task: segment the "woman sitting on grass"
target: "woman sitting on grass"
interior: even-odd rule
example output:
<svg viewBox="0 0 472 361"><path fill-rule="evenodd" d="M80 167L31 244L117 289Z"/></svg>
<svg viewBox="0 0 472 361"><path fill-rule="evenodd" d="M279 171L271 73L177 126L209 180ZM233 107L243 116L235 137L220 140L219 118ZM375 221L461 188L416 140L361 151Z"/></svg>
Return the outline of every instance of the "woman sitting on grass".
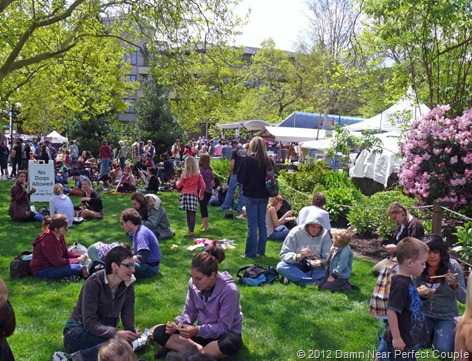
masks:
<svg viewBox="0 0 472 361"><path fill-rule="evenodd" d="M228 355L235 354L242 346L242 322L243 316L241 312L239 290L230 274L226 272L218 272L218 265L224 258L224 253L222 249L210 246L207 251L199 253L193 257L191 268L191 278L188 285L188 290L184 312L173 321L166 324L156 326L153 332L153 339L165 348L157 351L156 358L163 358L170 350L178 351L188 346L195 346L202 353L221 360Z"/></svg>
<svg viewBox="0 0 472 361"><path fill-rule="evenodd" d="M125 166L120 181L118 188L117 186L117 191L123 193L128 193L136 191L136 181L133 174L132 175L131 167L129 166Z"/></svg>
<svg viewBox="0 0 472 361"><path fill-rule="evenodd" d="M30 270L33 275L40 278L51 279L71 278L73 280L80 276L87 277L88 273L87 267L83 266L88 257L87 255L82 255L74 253L68 251L65 240L69 224L68 219L65 215L60 214L56 214L51 217L46 217L43 223L43 232L33 242L33 253L30 265Z"/></svg>
<svg viewBox="0 0 472 361"><path fill-rule="evenodd" d="M103 219L104 214L104 210L102 200L97 191L93 190L91 181L87 178L82 180L82 189L83 197L81 198L82 206L81 204L82 209L79 215L85 219Z"/></svg>
<svg viewBox="0 0 472 361"><path fill-rule="evenodd" d="M51 215L58 214L62 214L68 217L69 222L68 227L72 227L73 223L74 213L74 208L73 204L71 200L68 196L64 194L64 186L60 183L56 183L53 189L55 196L49 199L49 210Z"/></svg>
<svg viewBox="0 0 472 361"><path fill-rule="evenodd" d="M41 222L44 220L44 216L42 214L35 212L30 209L29 199L31 194L35 193L37 189L31 188L28 192L27 176L27 172L22 170L18 171L17 180L11 189L11 198L9 210L9 214L12 220L17 221L37 221Z"/></svg>
<svg viewBox="0 0 472 361"><path fill-rule="evenodd" d="M58 352L54 354L53 360L69 360L96 361L99 350L104 342L114 337L120 338L130 343L139 338L134 325L135 314L134 307L135 300L134 285L135 280L133 255L130 250L123 247L115 247L106 255L105 269L92 274L83 285L76 305L70 317L66 323L64 331L64 347L68 353ZM124 330L119 330L120 318Z"/></svg>
<svg viewBox="0 0 472 361"><path fill-rule="evenodd" d="M131 195L131 202L135 210L137 210L141 217L143 225L150 229L156 236L159 240L174 237L175 231L170 226L166 211L162 204L161 198L154 194L148 194L144 195L140 192L136 192Z"/></svg>
<svg viewBox="0 0 472 361"><path fill-rule="evenodd" d="M278 195L278 196L269 198L266 215L267 239L272 240L284 240L288 234L289 230L284 224L295 219L292 216L293 212L291 210L286 212L281 218L278 218L277 213L282 206L283 200L282 196Z"/></svg>

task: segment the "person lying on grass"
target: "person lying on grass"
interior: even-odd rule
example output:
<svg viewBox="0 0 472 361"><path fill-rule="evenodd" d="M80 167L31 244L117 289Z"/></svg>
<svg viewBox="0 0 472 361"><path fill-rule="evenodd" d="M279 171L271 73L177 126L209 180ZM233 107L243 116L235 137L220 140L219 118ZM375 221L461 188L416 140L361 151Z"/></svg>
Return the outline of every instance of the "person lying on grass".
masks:
<svg viewBox="0 0 472 361"><path fill-rule="evenodd" d="M241 311L239 290L230 274L226 272L218 272L218 265L224 258L224 253L222 249L215 247L209 247L207 251L199 253L193 257L191 268L191 278L188 285L188 290L184 312L172 321L155 327L153 333L153 339L165 348L157 351L156 358L163 358L169 350L178 351L188 346L193 345L203 354L209 355L217 359L222 359L239 351L242 346L242 322L243 316Z"/></svg>

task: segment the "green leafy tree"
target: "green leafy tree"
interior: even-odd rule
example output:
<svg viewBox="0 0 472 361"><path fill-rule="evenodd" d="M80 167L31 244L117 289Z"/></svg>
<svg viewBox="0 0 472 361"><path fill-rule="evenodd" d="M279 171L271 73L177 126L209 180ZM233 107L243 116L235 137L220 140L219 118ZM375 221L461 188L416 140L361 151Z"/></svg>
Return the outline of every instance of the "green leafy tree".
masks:
<svg viewBox="0 0 472 361"><path fill-rule="evenodd" d="M155 145L157 154L161 154L165 151L169 151L176 138L182 139L184 134L183 130L171 113L166 99L163 95L166 93L161 85L160 87L155 78L151 77L145 82L143 90L144 96L137 101L135 107L138 120L135 126L135 132L134 136L139 136L143 139L151 139Z"/></svg>
<svg viewBox="0 0 472 361"><path fill-rule="evenodd" d="M459 114L466 108L472 96L470 85L470 55L472 47L472 24L470 20L470 14L472 10L472 3L468 0L449 1L445 0L433 1L399 0L384 1L372 0L367 0L363 2L363 10L369 19L365 22L369 32L368 42L363 43L366 47L371 46L378 52L389 59L397 76L406 82L406 86L411 85L419 96L424 96L425 102L430 108L438 104L450 104L452 113Z"/></svg>

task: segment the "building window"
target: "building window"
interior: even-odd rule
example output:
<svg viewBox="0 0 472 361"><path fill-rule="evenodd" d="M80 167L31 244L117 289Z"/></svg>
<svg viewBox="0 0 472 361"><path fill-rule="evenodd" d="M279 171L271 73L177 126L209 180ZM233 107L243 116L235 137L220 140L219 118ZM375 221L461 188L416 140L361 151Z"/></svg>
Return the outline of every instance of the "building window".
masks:
<svg viewBox="0 0 472 361"><path fill-rule="evenodd" d="M126 108L125 113L135 113L134 106L134 99L123 99L123 103L124 101L126 104Z"/></svg>
<svg viewBox="0 0 472 361"><path fill-rule="evenodd" d="M129 77L128 81L131 82L136 82L137 80L137 76L134 74L130 74Z"/></svg>
<svg viewBox="0 0 472 361"><path fill-rule="evenodd" d="M131 65L137 65L137 51L134 51L130 54L126 54L125 57L125 61L127 62L129 61Z"/></svg>

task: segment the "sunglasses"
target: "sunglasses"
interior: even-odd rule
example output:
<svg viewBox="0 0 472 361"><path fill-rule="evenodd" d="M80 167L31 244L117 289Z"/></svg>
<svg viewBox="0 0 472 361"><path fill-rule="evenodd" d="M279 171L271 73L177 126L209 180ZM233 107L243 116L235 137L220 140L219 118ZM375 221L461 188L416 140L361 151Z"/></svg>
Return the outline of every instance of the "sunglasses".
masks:
<svg viewBox="0 0 472 361"><path fill-rule="evenodd" d="M121 263L119 263L119 266L123 266L129 269L135 268L134 262L133 264Z"/></svg>

